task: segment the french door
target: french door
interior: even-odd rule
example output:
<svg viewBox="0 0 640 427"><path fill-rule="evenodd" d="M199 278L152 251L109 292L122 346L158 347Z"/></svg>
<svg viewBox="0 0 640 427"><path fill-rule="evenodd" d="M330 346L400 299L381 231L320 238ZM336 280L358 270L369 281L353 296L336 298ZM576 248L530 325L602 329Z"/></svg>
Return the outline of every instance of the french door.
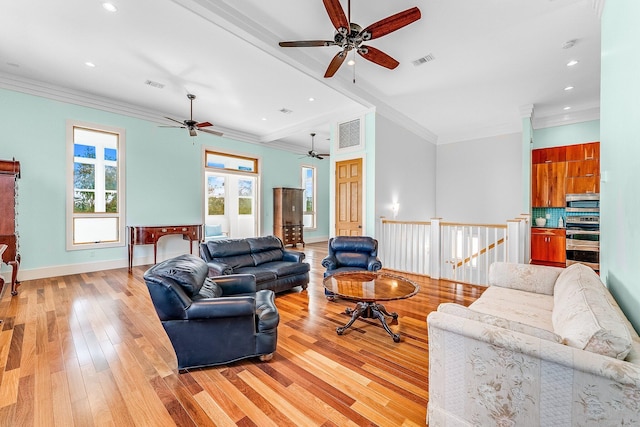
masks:
<svg viewBox="0 0 640 427"><path fill-rule="evenodd" d="M252 237L257 235L257 220L258 216L256 198L258 191L257 187L258 181L256 175L205 171L205 225L220 225L224 234L231 238L237 238Z"/></svg>

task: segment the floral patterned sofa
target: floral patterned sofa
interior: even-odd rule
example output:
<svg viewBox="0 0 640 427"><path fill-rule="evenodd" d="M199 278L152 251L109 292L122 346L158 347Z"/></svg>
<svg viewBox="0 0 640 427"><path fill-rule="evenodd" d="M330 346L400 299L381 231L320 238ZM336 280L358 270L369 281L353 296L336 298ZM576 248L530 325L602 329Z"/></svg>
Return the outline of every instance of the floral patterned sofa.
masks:
<svg viewBox="0 0 640 427"><path fill-rule="evenodd" d="M490 267L489 286L481 297L468 308L452 303L443 304L427 317L429 337L429 395L427 422L432 426L601 426L640 425L640 338L598 276L593 270L578 263L565 269L523 264L495 263Z"/></svg>

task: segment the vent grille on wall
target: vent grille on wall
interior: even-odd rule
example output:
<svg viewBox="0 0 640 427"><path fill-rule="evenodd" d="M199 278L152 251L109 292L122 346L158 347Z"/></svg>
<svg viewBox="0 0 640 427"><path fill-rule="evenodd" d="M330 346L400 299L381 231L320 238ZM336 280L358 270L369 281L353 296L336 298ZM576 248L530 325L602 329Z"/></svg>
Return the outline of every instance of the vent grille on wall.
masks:
<svg viewBox="0 0 640 427"><path fill-rule="evenodd" d="M360 145L361 144L360 135L360 119L356 119L351 121L339 124L339 128L338 149L343 149Z"/></svg>

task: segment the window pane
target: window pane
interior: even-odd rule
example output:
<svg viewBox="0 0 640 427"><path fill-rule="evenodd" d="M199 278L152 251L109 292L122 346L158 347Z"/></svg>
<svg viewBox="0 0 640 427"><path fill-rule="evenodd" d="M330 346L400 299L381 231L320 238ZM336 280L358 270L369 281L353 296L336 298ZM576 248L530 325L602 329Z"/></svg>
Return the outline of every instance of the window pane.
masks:
<svg viewBox="0 0 640 427"><path fill-rule="evenodd" d="M311 214L303 214L303 226L307 228L313 228L313 215Z"/></svg>
<svg viewBox="0 0 640 427"><path fill-rule="evenodd" d="M239 180L238 183L238 196L243 197L252 197L253 195L253 181L249 180Z"/></svg>
<svg viewBox="0 0 640 427"><path fill-rule="evenodd" d="M239 207L238 212L241 215L251 215L252 213L253 200L252 198L248 198L240 197L238 200Z"/></svg>
<svg viewBox="0 0 640 427"><path fill-rule="evenodd" d="M105 166L105 190L117 191L117 178L118 176L117 171L117 167L109 166Z"/></svg>
<svg viewBox="0 0 640 427"><path fill-rule="evenodd" d="M74 165L74 185L75 189L95 189L95 166L91 164L87 164L75 162Z"/></svg>
<svg viewBox="0 0 640 427"><path fill-rule="evenodd" d="M91 191L80 191L76 190L74 193L74 213L95 213L95 193Z"/></svg>
<svg viewBox="0 0 640 427"><path fill-rule="evenodd" d="M74 156L76 157L87 158L95 159L96 157L96 151L94 146L79 144L74 144Z"/></svg>
<svg viewBox="0 0 640 427"><path fill-rule="evenodd" d="M105 148L104 151L104 156L105 160L113 161L117 161L117 150L112 148Z"/></svg>
<svg viewBox="0 0 640 427"><path fill-rule="evenodd" d="M225 211L225 178L217 176L209 176L207 182L208 206L208 215L224 215Z"/></svg>
<svg viewBox="0 0 640 427"><path fill-rule="evenodd" d="M112 242L118 240L118 218L74 218L73 243L77 244L103 242Z"/></svg>
<svg viewBox="0 0 640 427"><path fill-rule="evenodd" d="M115 192L108 192L106 193L105 194L105 212L110 213L117 213L118 211L117 200L117 193Z"/></svg>
<svg viewBox="0 0 640 427"><path fill-rule="evenodd" d="M244 158L230 155L226 155L210 152L206 152L206 167L213 168L238 170L248 172L256 172L256 159Z"/></svg>

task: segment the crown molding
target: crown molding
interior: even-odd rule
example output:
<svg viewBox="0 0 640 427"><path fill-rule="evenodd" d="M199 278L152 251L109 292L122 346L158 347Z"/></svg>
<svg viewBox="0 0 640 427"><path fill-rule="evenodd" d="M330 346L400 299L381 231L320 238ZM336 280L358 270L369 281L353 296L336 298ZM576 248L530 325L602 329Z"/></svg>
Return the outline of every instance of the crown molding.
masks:
<svg viewBox="0 0 640 427"><path fill-rule="evenodd" d="M605 6L605 1L607 0L592 0L592 6L598 18L600 19L602 18L602 14Z"/></svg>
<svg viewBox="0 0 640 427"><path fill-rule="evenodd" d="M505 123L498 125L477 129L472 129L444 134L440 134L438 137L438 145L442 145L447 144L478 139L516 133L522 133L522 125L519 121L518 123Z"/></svg>
<svg viewBox="0 0 640 427"><path fill-rule="evenodd" d="M557 115L542 117L537 117L533 119L534 129L539 129L564 125L580 123L600 119L600 108L598 107L591 108Z"/></svg>
<svg viewBox="0 0 640 427"><path fill-rule="evenodd" d="M139 106L92 94L14 75L0 72L0 88L19 92L52 100L127 116L163 125L168 124L161 118L168 114L159 111L143 108ZM222 137L255 144L261 144L261 140L258 135L222 126L216 125L216 129L224 134Z"/></svg>
<svg viewBox="0 0 640 427"><path fill-rule="evenodd" d="M534 111L534 105L532 104L527 104L519 107L520 115L521 118L529 118L533 117Z"/></svg>

